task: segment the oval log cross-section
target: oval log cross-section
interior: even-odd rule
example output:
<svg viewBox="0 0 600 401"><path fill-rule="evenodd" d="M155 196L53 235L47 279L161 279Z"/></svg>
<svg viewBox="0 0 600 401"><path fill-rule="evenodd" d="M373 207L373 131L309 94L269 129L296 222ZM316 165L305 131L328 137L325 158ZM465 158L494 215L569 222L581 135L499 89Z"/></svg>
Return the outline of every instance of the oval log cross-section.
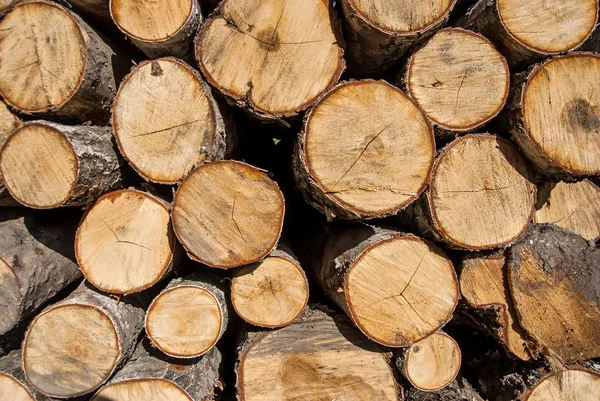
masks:
<svg viewBox="0 0 600 401"><path fill-rule="evenodd" d="M526 401L597 401L600 393L600 374L589 370L579 369L570 369L563 371L551 374L540 381L522 400Z"/></svg>

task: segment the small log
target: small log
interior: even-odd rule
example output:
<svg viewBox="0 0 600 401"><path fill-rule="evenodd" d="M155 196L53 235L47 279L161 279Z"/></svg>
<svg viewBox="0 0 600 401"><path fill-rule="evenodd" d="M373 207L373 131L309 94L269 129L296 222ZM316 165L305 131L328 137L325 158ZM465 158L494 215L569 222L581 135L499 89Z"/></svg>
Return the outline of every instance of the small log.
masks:
<svg viewBox="0 0 600 401"><path fill-rule="evenodd" d="M194 58L194 50L193 41L197 31L203 20L198 0L182 0L133 2L126 0L110 0L110 13L114 22L120 30L130 38L132 42L146 54L150 59L167 56L174 56L192 62Z"/></svg>
<svg viewBox="0 0 600 401"><path fill-rule="evenodd" d="M479 0L456 25L478 32L491 39L505 56L511 66L527 66L550 55L554 55L575 49L585 42L592 32L598 19L599 6L597 0L567 0L553 3L549 5L543 0L524 1L520 0Z"/></svg>
<svg viewBox="0 0 600 401"><path fill-rule="evenodd" d="M244 163L235 161L219 161L202 165L191 172L184 180L177 191L173 204L172 218L174 231L191 258L212 267L227 269L253 263L265 257L275 248L281 233L285 208L283 196L276 183L268 178L266 174Z"/></svg>
<svg viewBox="0 0 600 401"><path fill-rule="evenodd" d="M110 127L76 126L69 126L43 121L36 121L23 124L10 137L5 144L0 155L0 169L7 189L15 200L28 207L42 209L48 209L63 206L80 206L89 204L103 194L122 186L123 174Z"/></svg>
<svg viewBox="0 0 600 401"><path fill-rule="evenodd" d="M0 152L7 139L21 123L19 119L9 111L5 103L0 101ZM11 197L2 180L1 169L0 172L0 207L19 206L20 204ZM0 156L1 158L1 151Z"/></svg>
<svg viewBox="0 0 600 401"><path fill-rule="evenodd" d="M534 223L550 223L574 232L587 240L595 242L600 240L600 188L588 180L575 183L561 182L557 183L547 182L538 187L538 201L533 219Z"/></svg>
<svg viewBox="0 0 600 401"><path fill-rule="evenodd" d="M101 389L92 397L91 401L137 401L142 400L165 401L203 401L216 399L216 393L215 389L221 386L219 373L221 366L222 357L218 349L214 348L201 358L185 362L160 358L159 354L154 356L146 342L142 342L137 347L130 361Z"/></svg>
<svg viewBox="0 0 600 401"><path fill-rule="evenodd" d="M196 59L203 74L211 85L257 117L271 121L294 116L310 106L324 93L336 84L345 67L339 23L332 8L324 0L308 0L301 2L284 2L277 0L224 0L203 27L196 39Z"/></svg>
<svg viewBox="0 0 600 401"><path fill-rule="evenodd" d="M51 401L52 399L42 394L27 382L22 367L21 350L15 350L6 356L0 359L0 401Z"/></svg>
<svg viewBox="0 0 600 401"><path fill-rule="evenodd" d="M600 393L600 374L591 370L583 369L568 369L568 370L552 373L544 378L528 393L523 397L523 401L569 400L593 401L597 400Z"/></svg>
<svg viewBox="0 0 600 401"><path fill-rule="evenodd" d="M152 182L166 184L178 184L195 167L205 162L223 159L226 151L225 128L222 116L208 86L201 78L198 72L185 63L173 58L162 59L142 62L126 77L121 85L113 106L112 123L114 134L121 153L135 170L145 179Z"/></svg>
<svg viewBox="0 0 600 401"><path fill-rule="evenodd" d="M420 235L428 236L445 243L451 247L470 250L493 249L511 244L526 230L534 212L536 200L536 186L531 182L527 162L514 146L507 141L493 135L483 134L470 134L457 139L442 150L435 163L432 175L432 180L428 190L420 199L409 206L399 217L399 224L414 227Z"/></svg>
<svg viewBox="0 0 600 401"><path fill-rule="evenodd" d="M106 382L115 371L127 361L133 352L139 335L143 328L145 300L138 298L115 299L94 290L86 282L64 300L51 306L35 318L27 331L23 345L23 367L28 381L39 391L51 397L66 398L90 393Z"/></svg>
<svg viewBox="0 0 600 401"><path fill-rule="evenodd" d="M544 355L566 362L580 361L600 356L600 333L597 329L600 325L600 260L598 250L577 234L555 226L533 224L519 241L507 250L507 267L510 290L520 325L540 346Z"/></svg>
<svg viewBox="0 0 600 401"><path fill-rule="evenodd" d="M507 61L486 38L479 34L459 28L447 28L438 32L420 49L410 57L404 79L409 94L424 111L437 128L436 135L439 139L450 139L460 133L474 130L480 127L497 115L503 109L509 93L510 77Z"/></svg>
<svg viewBox="0 0 600 401"><path fill-rule="evenodd" d="M435 0L427 2L414 2L406 0L391 2L383 0L341 0L341 6L344 18L344 29L347 42L348 66L350 72L355 75L362 76L379 76L391 67L409 50L418 43L434 34L441 27L445 24L457 0Z"/></svg>
<svg viewBox="0 0 600 401"><path fill-rule="evenodd" d="M280 330L257 333L251 333L238 349L237 386L238 400L250 401L301 400L365 400L399 401L403 399L401 389L396 383L393 371L389 363L391 355L375 344L369 341L344 319L333 319L325 314L307 310L299 320Z"/></svg>
<svg viewBox="0 0 600 401"><path fill-rule="evenodd" d="M0 94L9 105L26 114L45 115L84 122L88 120L101 124L107 121L112 101L116 93L118 83L114 70L125 61L114 54L113 50L84 22L75 14L52 2L39 0L18 4L0 23L0 30L3 34L0 44L0 54L12 54L0 64Z"/></svg>
<svg viewBox="0 0 600 401"><path fill-rule="evenodd" d="M320 99L309 113L299 138L294 158L294 171L297 182L307 202L323 213L330 219L337 217L344 219L360 219L382 217L394 214L416 199L428 184L435 153L435 144L432 128L426 117L403 92L384 81L363 80L346 82L337 86Z"/></svg>
<svg viewBox="0 0 600 401"><path fill-rule="evenodd" d="M444 388L435 392L430 392L422 391L414 388L406 389L404 401L484 401L482 398L465 378L459 377Z"/></svg>
<svg viewBox="0 0 600 401"><path fill-rule="evenodd" d="M227 326L229 318L228 304L225 296L224 285L217 279L197 273L187 277L172 280L166 288L152 303L148 310L145 321L146 332L153 345L167 355L178 358L194 358L205 354L213 348L222 336Z"/></svg>
<svg viewBox="0 0 600 401"><path fill-rule="evenodd" d="M75 254L81 270L88 281L98 289L112 294L125 295L141 291L150 287L165 277L172 267L176 243L170 220L170 205L155 196L137 190L127 189L109 193L101 197L94 205L89 208L78 229L75 241Z"/></svg>
<svg viewBox="0 0 600 401"><path fill-rule="evenodd" d="M307 305L309 296L309 288L306 276L297 259L288 252L282 249L276 249L262 261L236 269L231 284L231 298L233 306L238 315L247 322L256 326L270 328L276 328L286 326L298 318Z"/></svg>

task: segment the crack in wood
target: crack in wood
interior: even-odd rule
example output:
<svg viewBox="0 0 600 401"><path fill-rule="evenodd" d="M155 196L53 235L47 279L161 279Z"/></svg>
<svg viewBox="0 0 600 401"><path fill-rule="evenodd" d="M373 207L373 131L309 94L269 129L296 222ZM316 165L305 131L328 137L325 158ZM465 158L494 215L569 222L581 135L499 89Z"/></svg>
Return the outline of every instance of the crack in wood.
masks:
<svg viewBox="0 0 600 401"><path fill-rule="evenodd" d="M199 122L202 119L198 119L196 120L180 124L166 128L149 132L131 136L127 138L135 138L149 135L163 132L189 125Z"/></svg>
<svg viewBox="0 0 600 401"><path fill-rule="evenodd" d="M233 222L238 232L245 243L247 243L247 242L236 220L235 219L235 210L237 194L238 193L234 194L234 195L231 214L231 219Z"/></svg>
<svg viewBox="0 0 600 401"><path fill-rule="evenodd" d="M112 228L102 219L101 220L104 224L110 231L116 239L117 243L124 243L133 245L152 251L154 250L145 246L134 242L123 240L120 239Z"/></svg>
<svg viewBox="0 0 600 401"><path fill-rule="evenodd" d="M405 299L408 304L408 300L404 297L404 293L410 285L412 281L416 275L425 257L426 256L422 256L415 270L411 276L409 280L405 286L399 294L386 297L375 302L367 306L371 307L379 303L389 299L394 299L398 297L401 297Z"/></svg>

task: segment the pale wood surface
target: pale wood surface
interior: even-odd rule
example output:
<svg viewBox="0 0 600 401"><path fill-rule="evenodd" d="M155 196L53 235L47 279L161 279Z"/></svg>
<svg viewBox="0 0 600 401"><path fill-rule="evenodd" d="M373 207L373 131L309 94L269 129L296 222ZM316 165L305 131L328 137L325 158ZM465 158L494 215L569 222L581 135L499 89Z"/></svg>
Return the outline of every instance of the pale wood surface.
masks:
<svg viewBox="0 0 600 401"><path fill-rule="evenodd" d="M508 66L504 58L484 36L458 28L448 28L440 31L422 48L412 55L409 61L406 77L407 88L409 93L435 124L444 129L459 131L465 131L477 128L498 114L504 105L508 96L510 77Z"/></svg>
<svg viewBox="0 0 600 401"><path fill-rule="evenodd" d="M0 373L0 401L36 401L32 394L17 380L11 376L6 374Z"/></svg>
<svg viewBox="0 0 600 401"><path fill-rule="evenodd" d="M0 359L0 401L52 401L53 399L44 395L38 391L26 380L22 365L21 350L17 349Z"/></svg>
<svg viewBox="0 0 600 401"><path fill-rule="evenodd" d="M292 116L311 105L320 95L336 83L344 67L343 50L338 44L327 2L320 0L309 0L300 2L291 0L226 0L221 3L219 12L207 21L196 41L196 58L203 73L212 85L239 103L268 118Z"/></svg>
<svg viewBox="0 0 600 401"><path fill-rule="evenodd" d="M277 243L281 232L284 213L284 201L283 196L276 183L259 170L244 163L233 161L210 162L192 171L181 184L174 199L172 216L174 229L179 239L192 258L196 259L212 267L231 268L258 261L270 253Z"/></svg>
<svg viewBox="0 0 600 401"><path fill-rule="evenodd" d="M170 221L170 211L162 202L153 196L137 190L120 190L104 195L89 210L78 229L75 244L75 253L80 267L88 281L101 290L116 294L129 294L140 291L153 285L163 277L172 263L175 244L175 238Z"/></svg>
<svg viewBox="0 0 600 401"><path fill-rule="evenodd" d="M597 401L600 393L600 375L592 371L580 369L571 369L555 373L541 380L532 391L524 397L524 401Z"/></svg>
<svg viewBox="0 0 600 401"><path fill-rule="evenodd" d="M188 394L176 384L168 380L148 378L150 379L142 379L122 381L105 387L95 395L93 399L100 401L137 401L141 400L166 401L194 401Z"/></svg>
<svg viewBox="0 0 600 401"><path fill-rule="evenodd" d="M14 115L9 110L4 102L0 101L0 150L11 133L16 129L19 123L19 119Z"/></svg>

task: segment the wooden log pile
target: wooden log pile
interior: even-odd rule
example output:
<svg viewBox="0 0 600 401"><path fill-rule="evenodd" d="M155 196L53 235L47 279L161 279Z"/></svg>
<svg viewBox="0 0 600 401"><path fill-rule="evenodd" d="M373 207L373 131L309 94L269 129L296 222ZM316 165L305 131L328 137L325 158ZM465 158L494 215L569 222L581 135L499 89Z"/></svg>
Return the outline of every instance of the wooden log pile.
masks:
<svg viewBox="0 0 600 401"><path fill-rule="evenodd" d="M152 0L0 0L0 401L335 401L599 401L600 395L600 37L598 0Z"/></svg>

